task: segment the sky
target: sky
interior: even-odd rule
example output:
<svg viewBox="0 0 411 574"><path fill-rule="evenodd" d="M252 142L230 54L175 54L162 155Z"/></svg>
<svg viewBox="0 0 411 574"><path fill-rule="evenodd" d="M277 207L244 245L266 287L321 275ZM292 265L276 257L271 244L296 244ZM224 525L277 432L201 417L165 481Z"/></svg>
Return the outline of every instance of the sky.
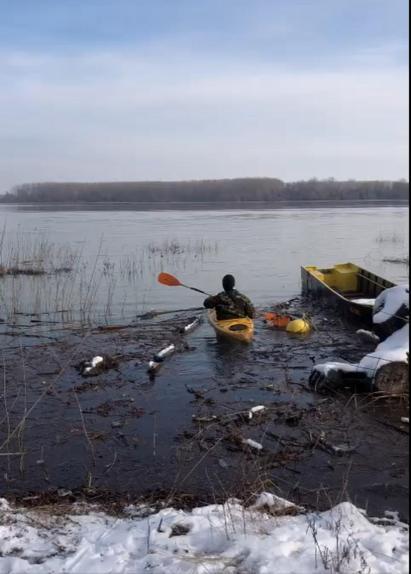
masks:
<svg viewBox="0 0 411 574"><path fill-rule="evenodd" d="M314 178L408 180L408 0L0 0L0 194L25 181L97 181L205 179L241 177L278 177L286 181Z"/></svg>

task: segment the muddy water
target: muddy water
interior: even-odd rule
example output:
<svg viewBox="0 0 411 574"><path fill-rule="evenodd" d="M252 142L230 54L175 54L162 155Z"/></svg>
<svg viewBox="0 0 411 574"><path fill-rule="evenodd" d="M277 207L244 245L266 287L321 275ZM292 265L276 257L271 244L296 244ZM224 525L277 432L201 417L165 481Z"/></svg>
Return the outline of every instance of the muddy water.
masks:
<svg viewBox="0 0 411 574"><path fill-rule="evenodd" d="M35 500L40 495L49 495L58 500L73 500L84 493L94 499L117 500L159 497L195 504L237 496L244 498L263 488L274 489L278 494L312 507L325 507L348 498L377 515L389 508L408 518L408 482L407 427L399 422L408 413L405 403L374 404L361 389L348 389L319 395L307 384L312 363L332 359L356 361L370 349L355 337L354 327L333 316L332 308L319 313L306 301L296 301L294 312L312 312L317 330L304 338L269 329L261 320L256 322L256 338L250 346L218 341L206 321L188 337L177 336L175 328L189 320L181 315L155 321L137 322L134 326L116 331L91 330L70 332L53 343L4 350L3 404L7 404L0 430L1 452L12 454L1 457L0 493ZM99 352L117 358L117 366L94 377L82 378L75 365ZM174 341L178 352L166 361L154 379L147 374L147 362L157 350ZM251 449L242 442L250 438L262 445L262 450ZM249 418L249 409L264 404L264 412ZM20 423L28 409L29 415L24 425ZM340 456L333 448L346 450Z"/></svg>

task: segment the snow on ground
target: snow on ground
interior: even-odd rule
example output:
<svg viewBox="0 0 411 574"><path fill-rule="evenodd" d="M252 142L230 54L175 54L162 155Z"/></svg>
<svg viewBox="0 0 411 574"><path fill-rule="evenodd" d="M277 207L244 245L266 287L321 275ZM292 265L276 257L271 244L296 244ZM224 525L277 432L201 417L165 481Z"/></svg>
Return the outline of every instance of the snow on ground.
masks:
<svg viewBox="0 0 411 574"><path fill-rule="evenodd" d="M358 364L345 363L339 362L329 362L315 365L312 370L319 372L325 376L329 376L330 373L339 371L348 373L363 372L370 378L374 377L379 367L391 362L406 362L409 349L409 324L406 325L394 333L384 341L378 345L374 351L364 356Z"/></svg>
<svg viewBox="0 0 411 574"><path fill-rule="evenodd" d="M403 305L409 308L409 285L400 285L384 290L375 300L373 312L373 323L377 324L382 323L392 316L396 314Z"/></svg>
<svg viewBox="0 0 411 574"><path fill-rule="evenodd" d="M399 574L408 572L408 528L389 513L383 525L366 517L364 513L348 502L342 503L327 512L302 514L301 509L271 494L263 493L254 506L246 509L236 501L194 509L190 512L168 508L146 517L137 507L129 507L126 517L114 517L98 511L93 507L62 516L43 510L16 509L2 499L0 510L0 574L135 574L147 572L158 574L290 574L339 573Z"/></svg>
<svg viewBox="0 0 411 574"><path fill-rule="evenodd" d="M364 370L368 372L370 376L374 376L378 368L390 362L407 362L407 354L409 351L409 324L405 324L402 328L395 332L383 342L379 344L373 352L366 355L360 362L358 366L360 370Z"/></svg>
<svg viewBox="0 0 411 574"><path fill-rule="evenodd" d="M316 364L312 369L319 372L325 376L327 376L331 373L336 371L351 372L357 372L360 370L358 365L354 364L330 361L330 362L320 364Z"/></svg>
<svg viewBox="0 0 411 574"><path fill-rule="evenodd" d="M409 325L407 321L402 328L395 332L385 340L379 344L373 352L366 355L358 364L354 364L337 362L329 362L315 365L312 371L316 371L327 377L331 372L364 372L371 380L375 375L379 367L391 362L407 362L409 350ZM373 311L373 322L377 324L385 321L396 314L403 305L409 307L409 289L408 285L400 285L385 290L376 298ZM356 334L367 333L365 330L358 330Z"/></svg>

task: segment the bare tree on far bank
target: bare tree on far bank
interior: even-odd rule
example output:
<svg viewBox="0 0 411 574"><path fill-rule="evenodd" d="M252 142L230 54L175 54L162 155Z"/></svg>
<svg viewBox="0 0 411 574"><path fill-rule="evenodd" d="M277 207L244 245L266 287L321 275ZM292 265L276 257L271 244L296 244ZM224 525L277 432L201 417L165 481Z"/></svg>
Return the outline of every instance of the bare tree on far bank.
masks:
<svg viewBox="0 0 411 574"><path fill-rule="evenodd" d="M319 180L315 179L287 183L275 178L239 178L232 179L189 181L105 182L87 183L75 182L59 183L55 182L27 183L17 186L0 198L0 202L7 203L70 203L117 202L140 203L221 203L236 204L246 202L261 202L270 203L282 201L350 201L373 200L408 200L409 184L406 180L392 181L338 181L333 179Z"/></svg>

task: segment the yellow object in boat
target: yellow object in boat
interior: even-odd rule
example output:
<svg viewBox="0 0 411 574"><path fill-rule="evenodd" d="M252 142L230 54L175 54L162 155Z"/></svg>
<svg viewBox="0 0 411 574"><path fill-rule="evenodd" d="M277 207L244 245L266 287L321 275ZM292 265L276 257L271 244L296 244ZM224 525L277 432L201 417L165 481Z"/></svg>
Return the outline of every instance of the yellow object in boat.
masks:
<svg viewBox="0 0 411 574"><path fill-rule="evenodd" d="M218 334L231 339L247 343L250 343L254 334L254 323L252 319L248 318L237 318L226 320L217 320L215 310L208 310L208 320Z"/></svg>
<svg viewBox="0 0 411 574"><path fill-rule="evenodd" d="M286 326L286 331L291 333L302 334L308 333L311 329L310 323L305 319L294 319L288 323L287 328Z"/></svg>

